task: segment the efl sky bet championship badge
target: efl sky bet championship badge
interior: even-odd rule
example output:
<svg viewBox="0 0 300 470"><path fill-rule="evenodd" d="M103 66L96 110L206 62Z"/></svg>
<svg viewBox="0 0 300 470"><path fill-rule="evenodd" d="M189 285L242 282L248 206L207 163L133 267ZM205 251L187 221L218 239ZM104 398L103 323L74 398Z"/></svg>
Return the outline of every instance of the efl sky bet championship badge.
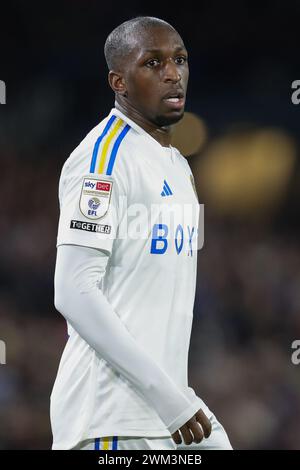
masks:
<svg viewBox="0 0 300 470"><path fill-rule="evenodd" d="M113 184L112 181L102 180L97 179L93 178L86 177L83 179L83 183L79 205L81 213L86 217L93 220L100 219L107 213L109 206Z"/></svg>

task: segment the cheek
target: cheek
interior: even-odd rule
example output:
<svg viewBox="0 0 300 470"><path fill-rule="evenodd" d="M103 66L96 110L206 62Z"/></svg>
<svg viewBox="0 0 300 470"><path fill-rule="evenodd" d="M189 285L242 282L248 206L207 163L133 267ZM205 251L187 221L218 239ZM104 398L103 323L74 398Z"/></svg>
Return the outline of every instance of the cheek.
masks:
<svg viewBox="0 0 300 470"><path fill-rule="evenodd" d="M189 77L189 69L186 69L182 74L182 79L185 86L187 86L188 81Z"/></svg>
<svg viewBox="0 0 300 470"><path fill-rule="evenodd" d="M158 100L159 92L158 84L153 79L149 79L149 77L143 77L137 76L130 81L130 87L128 88L129 94L133 99L141 103L145 103L149 108L153 104Z"/></svg>

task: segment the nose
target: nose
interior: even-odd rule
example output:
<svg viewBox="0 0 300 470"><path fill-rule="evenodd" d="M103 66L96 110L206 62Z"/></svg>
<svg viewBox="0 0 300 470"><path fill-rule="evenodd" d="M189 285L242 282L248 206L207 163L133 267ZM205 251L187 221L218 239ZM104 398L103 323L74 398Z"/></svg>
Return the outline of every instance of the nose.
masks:
<svg viewBox="0 0 300 470"><path fill-rule="evenodd" d="M174 61L170 59L170 60L167 61L164 70L164 79L166 82L170 82L177 83L181 80L181 76L178 70L178 68Z"/></svg>

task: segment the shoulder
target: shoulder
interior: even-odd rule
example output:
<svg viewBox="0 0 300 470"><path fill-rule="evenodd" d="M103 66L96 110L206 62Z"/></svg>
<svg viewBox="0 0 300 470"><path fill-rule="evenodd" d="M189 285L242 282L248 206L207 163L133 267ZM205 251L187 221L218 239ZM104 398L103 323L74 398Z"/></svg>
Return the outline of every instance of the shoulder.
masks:
<svg viewBox="0 0 300 470"><path fill-rule="evenodd" d="M133 161L133 156L136 150L137 134L129 125L117 116L110 115L92 129L74 150L66 161L61 172L60 187L60 194L66 185L74 187L82 183L82 178L86 176L92 176L96 178L103 179L113 180L126 191L126 184L132 171Z"/></svg>

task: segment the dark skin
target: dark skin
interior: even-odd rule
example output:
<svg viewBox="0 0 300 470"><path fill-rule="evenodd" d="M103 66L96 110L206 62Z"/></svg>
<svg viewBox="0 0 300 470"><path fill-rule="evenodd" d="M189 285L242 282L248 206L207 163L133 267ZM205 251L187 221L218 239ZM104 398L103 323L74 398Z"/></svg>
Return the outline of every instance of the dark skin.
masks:
<svg viewBox="0 0 300 470"><path fill-rule="evenodd" d="M171 135L171 125L180 120L184 114L184 108L189 72L187 58L187 51L181 38L176 31L167 27L158 26L144 32L137 38L132 40L132 47L130 52L123 60L118 71L110 71L108 79L111 87L115 93L116 98L115 107L134 121L154 138L163 146L169 146ZM172 105L164 100L165 95L170 93L181 97L182 105L180 109L173 109L177 105Z"/></svg>
<svg viewBox="0 0 300 470"><path fill-rule="evenodd" d="M158 25L132 38L132 48L117 69L109 72L109 83L116 95L115 107L135 122L163 146L170 146L172 125L179 121L183 116L189 73L187 58L187 52L181 37L171 27ZM186 445L202 442L203 437L208 438L211 433L211 423L203 411L199 409L192 418L171 435L176 444L181 444L183 439Z"/></svg>

